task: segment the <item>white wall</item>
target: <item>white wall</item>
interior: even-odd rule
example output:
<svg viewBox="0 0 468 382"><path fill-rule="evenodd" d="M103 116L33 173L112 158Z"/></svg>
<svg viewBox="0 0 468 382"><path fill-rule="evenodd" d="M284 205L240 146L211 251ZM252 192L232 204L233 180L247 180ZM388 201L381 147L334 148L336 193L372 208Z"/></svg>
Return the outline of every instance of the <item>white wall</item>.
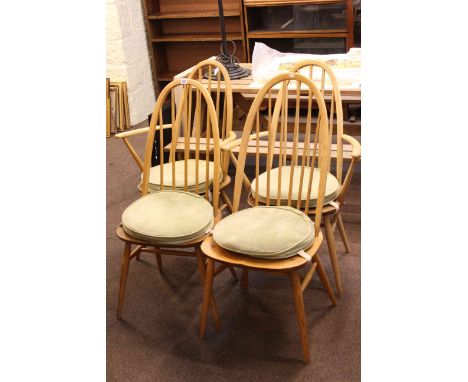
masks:
<svg viewBox="0 0 468 382"><path fill-rule="evenodd" d="M151 74L151 69L146 41L146 37L141 0L106 0L107 16L107 76L113 81L127 81L130 113L130 122L132 126L146 119L151 112L155 102L155 98Z"/></svg>

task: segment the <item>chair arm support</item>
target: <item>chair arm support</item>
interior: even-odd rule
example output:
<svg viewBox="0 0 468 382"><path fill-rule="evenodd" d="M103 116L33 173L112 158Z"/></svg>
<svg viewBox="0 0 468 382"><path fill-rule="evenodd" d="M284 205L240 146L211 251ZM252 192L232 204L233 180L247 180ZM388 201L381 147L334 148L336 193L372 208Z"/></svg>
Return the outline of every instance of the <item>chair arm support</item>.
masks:
<svg viewBox="0 0 468 382"><path fill-rule="evenodd" d="M229 144L233 141L236 140L237 136L236 136L235 132L231 131L229 134L229 137L228 137L222 141L221 140L220 146L222 150L223 148L223 147Z"/></svg>
<svg viewBox="0 0 468 382"><path fill-rule="evenodd" d="M349 188L356 163L360 160L361 156L361 146L359 142L354 138L348 135L343 134L342 137L346 142L352 145L352 159L349 167L339 195L338 199L341 204L344 204L346 194Z"/></svg>
<svg viewBox="0 0 468 382"><path fill-rule="evenodd" d="M352 145L352 158L355 159L359 160L361 157L361 146L359 142L353 137L345 134L343 134L342 137L343 140Z"/></svg>
<svg viewBox="0 0 468 382"><path fill-rule="evenodd" d="M141 128L129 131L123 132L116 134L115 133L115 137L120 138L127 138L131 136L137 135L145 133L148 133L149 129L149 127L144 127L142 128ZM163 126L163 130L164 129L172 128L172 124L164 124ZM158 126L156 126L155 130L159 130L161 128Z"/></svg>
<svg viewBox="0 0 468 382"><path fill-rule="evenodd" d="M242 139L243 138L239 138L226 145L225 144L222 148L223 151L230 151L234 148L241 145ZM260 138L267 136L268 136L269 131L263 131L259 133L258 136ZM256 133L249 135L249 141L253 140L257 138L257 134Z"/></svg>

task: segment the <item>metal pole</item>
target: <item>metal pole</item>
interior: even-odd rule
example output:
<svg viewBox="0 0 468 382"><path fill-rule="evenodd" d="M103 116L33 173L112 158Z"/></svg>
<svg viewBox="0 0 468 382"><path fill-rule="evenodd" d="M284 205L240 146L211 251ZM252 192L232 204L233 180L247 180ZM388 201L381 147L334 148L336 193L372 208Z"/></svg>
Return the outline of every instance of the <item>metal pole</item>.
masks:
<svg viewBox="0 0 468 382"><path fill-rule="evenodd" d="M226 55L227 55L227 44L226 40L225 23L224 17L223 6L222 0L218 0L218 6L219 12L220 24L222 40L222 53Z"/></svg>

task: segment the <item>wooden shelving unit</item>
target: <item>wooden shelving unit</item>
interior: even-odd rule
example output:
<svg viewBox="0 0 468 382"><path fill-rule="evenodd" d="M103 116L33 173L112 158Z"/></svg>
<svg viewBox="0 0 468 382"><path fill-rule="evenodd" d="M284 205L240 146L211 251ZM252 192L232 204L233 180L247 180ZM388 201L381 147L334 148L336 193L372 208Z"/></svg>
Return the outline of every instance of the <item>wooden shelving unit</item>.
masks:
<svg viewBox="0 0 468 382"><path fill-rule="evenodd" d="M178 73L209 57L218 55L220 51L221 36L219 23L218 4L217 0L203 0L199 1L187 0L144 0L144 8L153 73L156 95ZM247 58L246 51L246 42L244 34L242 0L223 0L227 39L236 42L236 50L235 54L241 62L246 62Z"/></svg>
<svg viewBox="0 0 468 382"><path fill-rule="evenodd" d="M250 61L255 41L262 42L275 49L286 52L325 54L330 53L343 53L349 50L354 44L353 33L354 29L352 0L243 0L246 34L247 57Z"/></svg>

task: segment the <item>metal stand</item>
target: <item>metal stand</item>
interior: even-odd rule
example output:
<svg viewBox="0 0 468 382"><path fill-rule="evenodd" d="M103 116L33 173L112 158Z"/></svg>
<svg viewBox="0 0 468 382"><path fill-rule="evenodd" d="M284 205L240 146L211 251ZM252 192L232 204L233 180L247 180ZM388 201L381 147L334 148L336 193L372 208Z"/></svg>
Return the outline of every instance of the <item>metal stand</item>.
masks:
<svg viewBox="0 0 468 382"><path fill-rule="evenodd" d="M217 57L216 60L224 65L229 74L231 80L234 79L238 79L246 77L250 75L251 71L240 66L238 58L234 56L235 50L235 45L234 41L231 41L234 47L232 54L229 54L227 50L227 42L225 28L225 24L223 8L222 0L218 0L218 4L219 12L221 33L222 37L221 52Z"/></svg>

